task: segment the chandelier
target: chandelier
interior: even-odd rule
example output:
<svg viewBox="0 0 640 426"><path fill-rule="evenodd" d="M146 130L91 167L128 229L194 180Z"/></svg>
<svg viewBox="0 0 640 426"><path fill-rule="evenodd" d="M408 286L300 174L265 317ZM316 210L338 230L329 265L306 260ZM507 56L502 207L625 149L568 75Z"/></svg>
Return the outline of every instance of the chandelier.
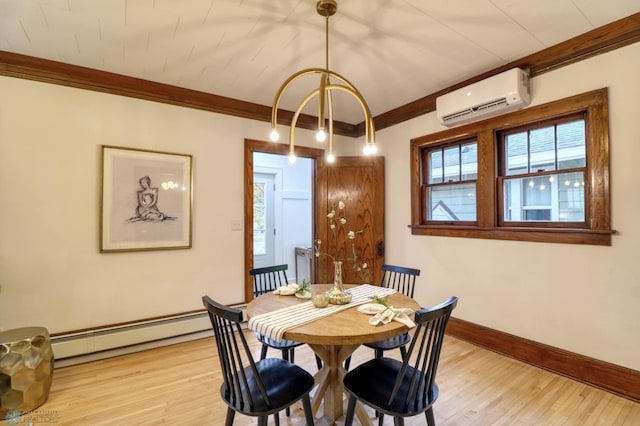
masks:
<svg viewBox="0 0 640 426"><path fill-rule="evenodd" d="M332 163L335 159L333 152L333 112L332 91L341 91L351 94L362 107L365 119L365 145L363 151L364 155L371 155L376 153L374 122L367 104L360 92L345 78L329 69L329 17L335 14L337 10L337 2L333 0L319 0L316 5L317 13L325 18L325 68L310 68L299 71L290 76L282 85L275 96L272 108L272 128L270 136L271 141L279 141L279 134L277 128L277 114L280 101L286 89L295 81L303 77L315 74L320 74L320 83L318 88L310 92L299 104L295 111L290 125L289 146L289 162L295 162L295 152L294 133L299 114L312 98L318 96L318 130L316 134L316 141L323 142L328 139L328 147L327 162Z"/></svg>

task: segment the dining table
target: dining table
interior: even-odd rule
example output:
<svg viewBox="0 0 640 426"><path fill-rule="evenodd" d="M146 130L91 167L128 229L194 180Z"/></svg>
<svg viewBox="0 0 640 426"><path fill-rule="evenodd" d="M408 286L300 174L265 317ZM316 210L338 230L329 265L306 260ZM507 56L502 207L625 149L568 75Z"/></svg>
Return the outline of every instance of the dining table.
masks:
<svg viewBox="0 0 640 426"><path fill-rule="evenodd" d="M343 286L359 296L353 298L351 303L344 305L330 305L325 308L317 308L308 300L292 296L286 296L269 293L260 296L249 303L246 310L250 328L257 332L264 331L261 327L261 320L268 318L282 318L286 325L277 330L276 340L283 339L306 343L322 361L322 366L314 376L316 389L312 397L312 408L314 416L318 417L319 407L324 406L322 419L333 425L338 418L344 417L344 397L346 393L343 384L345 374L344 361L362 344L382 340L400 335L411 329L403 323L393 320L385 324L372 325L368 322L373 316L359 312L358 307L366 303L373 303L371 296L386 297L387 305L397 308L408 308L414 311L420 309L419 304L411 298L388 288L365 284L361 285L348 285ZM362 425L372 425L371 419L359 402L356 406L356 415ZM331 290L332 284L312 284L311 294Z"/></svg>

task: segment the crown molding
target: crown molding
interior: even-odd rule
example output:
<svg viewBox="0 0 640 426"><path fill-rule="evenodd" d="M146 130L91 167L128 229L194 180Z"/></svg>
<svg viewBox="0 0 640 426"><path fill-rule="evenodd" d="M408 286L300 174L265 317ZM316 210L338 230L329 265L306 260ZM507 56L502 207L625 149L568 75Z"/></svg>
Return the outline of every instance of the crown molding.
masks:
<svg viewBox="0 0 640 426"><path fill-rule="evenodd" d="M271 122L271 107L122 75L8 52L0 51L0 75L55 84L169 104L243 118L267 122ZM528 69L533 77L588 58L640 41L640 12L533 54L481 74L440 91L428 95L374 117L375 128L379 130L434 111L436 97L515 67ZM364 135L364 122L353 124L337 121L334 124L334 134L358 138ZM301 113L296 127L312 130L317 127L317 117ZM293 115L292 111L278 110L279 123L290 125Z"/></svg>

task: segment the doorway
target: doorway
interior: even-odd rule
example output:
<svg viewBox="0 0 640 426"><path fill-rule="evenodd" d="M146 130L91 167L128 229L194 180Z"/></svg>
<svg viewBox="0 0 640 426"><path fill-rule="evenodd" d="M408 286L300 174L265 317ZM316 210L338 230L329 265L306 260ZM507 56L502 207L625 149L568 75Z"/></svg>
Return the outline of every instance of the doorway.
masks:
<svg viewBox="0 0 640 426"><path fill-rule="evenodd" d="M341 199L355 207L356 217L349 220L367 231L361 235L363 252L359 254L360 258L369 265L370 277L361 276L350 278L352 283L378 283L381 273L380 266L384 261L384 157L340 157L340 160L328 167L325 158L325 150L296 146L295 154L298 159L306 158L312 161L311 218L311 242L315 239L327 240L327 212L329 207ZM289 145L283 144L245 139L244 148L244 176L245 200L244 231L245 277L244 284L245 302L253 299L253 285L249 270L254 266L254 233L252 232L254 224L254 153L263 153L278 154L284 158L289 152ZM328 265L326 259L320 263L314 256L312 282L321 282L333 273L332 265ZM281 215L288 221L295 214L295 210L287 210ZM295 256L295 247L291 246L285 251L291 256ZM278 212L276 211L275 235L281 227L277 222ZM277 264L278 244L276 238L275 247ZM295 277L295 260L294 270L289 272Z"/></svg>
<svg viewBox="0 0 640 426"><path fill-rule="evenodd" d="M289 151L288 145L269 142L245 139L244 149L245 209L244 227L245 265L245 300L251 300L253 295L252 282L249 271L256 263L254 251L254 224L254 154L275 154L284 162L282 167L289 164L287 158ZM310 161L310 169L309 173L311 181L309 199L309 207L310 214L306 228L304 240L291 237L284 236L282 241L292 241L286 249L284 244L279 245L278 238L274 239L274 264L285 263L289 264L289 271L290 282L295 275L295 245L310 245L314 237L316 228L315 219L316 206L314 201L316 196L316 179L318 166L317 161L325 156L324 150L304 147L295 147L295 153L299 161L305 159ZM278 204L276 200L274 208L275 236L279 233L278 229L285 230L278 222L278 216L281 221L283 215L278 210ZM297 210L286 210L287 221L292 217ZM272 167L266 170L264 168L257 171L273 173ZM278 197L277 190L278 182L276 177L276 192L273 196L275 201ZM290 256L291 262L285 261L285 256Z"/></svg>
<svg viewBox="0 0 640 426"><path fill-rule="evenodd" d="M303 278L310 280L310 260L296 262L296 252L311 248L313 235L312 229L313 203L313 180L314 160L309 158L298 158L294 164L289 163L287 155L260 152L253 152L253 159L253 268L284 264L289 265L286 274L289 282L301 282Z"/></svg>

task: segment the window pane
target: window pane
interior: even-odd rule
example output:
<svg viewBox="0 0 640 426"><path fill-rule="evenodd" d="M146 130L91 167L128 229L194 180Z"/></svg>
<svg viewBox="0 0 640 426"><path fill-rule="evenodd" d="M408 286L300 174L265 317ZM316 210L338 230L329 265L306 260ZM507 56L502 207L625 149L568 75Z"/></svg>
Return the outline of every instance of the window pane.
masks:
<svg viewBox="0 0 640 426"><path fill-rule="evenodd" d="M573 172L559 175L559 220L564 221L576 221L581 222L585 220L585 193L584 189L585 185L584 172Z"/></svg>
<svg viewBox="0 0 640 426"><path fill-rule="evenodd" d="M506 176L512 175L528 173L528 159L527 136L527 132L518 133L509 135L505 138L506 164Z"/></svg>
<svg viewBox="0 0 640 426"><path fill-rule="evenodd" d="M465 144L461 145L461 169L461 180L473 180L477 179L478 172L477 159L477 142Z"/></svg>
<svg viewBox="0 0 640 426"><path fill-rule="evenodd" d="M442 169L442 150L438 149L430 152L429 155L429 178L428 183L442 183L443 170Z"/></svg>
<svg viewBox="0 0 640 426"><path fill-rule="evenodd" d="M542 177L536 177L524 179L525 185L523 189L523 207L528 208L533 206L540 207L551 207L551 187L548 176L544 176Z"/></svg>
<svg viewBox="0 0 640 426"><path fill-rule="evenodd" d="M530 133L530 172L550 171L555 169L555 126L551 126L549 127L532 130Z"/></svg>
<svg viewBox="0 0 640 426"><path fill-rule="evenodd" d="M444 185L435 187L431 187L427 189L428 204L427 219L437 221L476 221L476 187L475 183L466 183L462 184Z"/></svg>
<svg viewBox="0 0 640 426"><path fill-rule="evenodd" d="M558 166L559 169L586 167L585 129L584 119L572 122L561 124L557 126Z"/></svg>
<svg viewBox="0 0 640 426"><path fill-rule="evenodd" d="M585 218L584 177L583 172L574 172L532 177L505 179L503 184L504 196L504 215L505 221L534 221L547 222L551 221L568 222L583 222Z"/></svg>
<svg viewBox="0 0 640 426"><path fill-rule="evenodd" d="M266 232L266 199L265 186L264 182L254 183L253 227L253 241L254 249L253 247L254 254L262 255L266 253L266 240L265 236Z"/></svg>
<svg viewBox="0 0 640 426"><path fill-rule="evenodd" d="M460 181L460 146L453 146L455 147L444 148L444 163L445 167L444 172L444 181L449 182Z"/></svg>
<svg viewBox="0 0 640 426"><path fill-rule="evenodd" d="M262 255L266 254L266 245L265 230L255 230L254 228L253 238L254 254L258 255Z"/></svg>

